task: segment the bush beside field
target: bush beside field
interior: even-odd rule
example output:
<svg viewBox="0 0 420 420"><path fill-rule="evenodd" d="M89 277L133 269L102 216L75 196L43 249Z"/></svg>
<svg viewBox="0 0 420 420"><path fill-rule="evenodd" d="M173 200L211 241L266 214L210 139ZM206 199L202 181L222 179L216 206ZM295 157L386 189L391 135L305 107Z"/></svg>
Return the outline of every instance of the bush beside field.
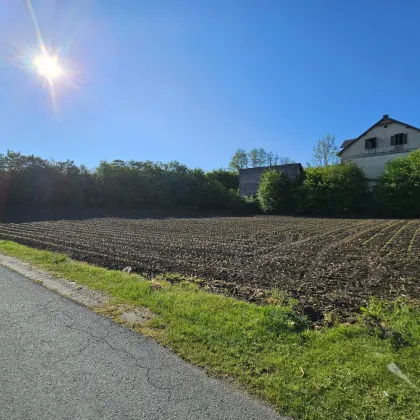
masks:
<svg viewBox="0 0 420 420"><path fill-rule="evenodd" d="M321 216L341 216L345 215L358 216L415 217L420 217L420 151L416 150L407 157L402 157L388 162L382 175L373 189L369 189L366 177L362 169L352 163L307 168L303 176L294 181L288 180L271 170L264 173L256 198L260 208L264 213L281 214L303 214Z"/></svg>
<svg viewBox="0 0 420 420"><path fill-rule="evenodd" d="M313 167L307 168L304 174L296 180L291 180L273 170L268 170L263 174L256 198L262 212L274 214L291 214L324 216L363 215L367 213L369 196L367 180L363 171L356 165L352 163L347 163L322 167Z"/></svg>
<svg viewBox="0 0 420 420"><path fill-rule="evenodd" d="M162 208L168 213L175 211L181 215L183 211L189 215L195 211L208 213L215 212L233 215L254 214L259 212L275 214L289 214L325 216L371 216L416 217L420 215L420 150L416 150L405 158L398 158L389 162L373 191L369 191L365 175L359 167L353 164L345 164L308 168L301 177L293 181L273 171L264 172L256 198L240 198L238 193L239 177L237 173L221 170L206 173L200 169L191 169L177 162L157 163L146 161L103 161L92 171L71 161L57 162L9 151L4 155L0 155L0 221L27 221L57 219L72 219L93 217L142 215L148 210L153 214L158 214Z"/></svg>
<svg viewBox="0 0 420 420"><path fill-rule="evenodd" d="M232 214L252 213L256 208L238 197L238 175L227 171L219 170L206 173L200 169L191 169L177 162L157 163L146 161L126 161L116 160L112 162L102 161L92 172L83 166L76 166L73 161L57 162L43 159L32 155L26 156L9 150L6 155L0 155L0 221L26 221L60 219L71 219L107 216L130 216L143 215L148 209L150 214L161 214L163 209L168 216L172 211L179 215L182 208L188 216L196 212L213 212L222 211Z"/></svg>
<svg viewBox="0 0 420 420"><path fill-rule="evenodd" d="M420 217L420 150L416 150L407 157L403 158L398 158L388 162L387 166L378 183L374 192L374 201L378 211L385 212L388 216L407 217Z"/></svg>

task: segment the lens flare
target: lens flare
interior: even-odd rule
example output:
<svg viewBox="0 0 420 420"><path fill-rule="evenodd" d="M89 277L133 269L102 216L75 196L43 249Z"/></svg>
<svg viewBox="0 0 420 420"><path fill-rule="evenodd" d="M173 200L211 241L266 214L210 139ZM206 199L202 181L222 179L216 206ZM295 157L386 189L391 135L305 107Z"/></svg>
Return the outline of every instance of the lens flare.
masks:
<svg viewBox="0 0 420 420"><path fill-rule="evenodd" d="M77 65L66 56L68 51L61 45L56 48L52 48L49 44L45 43L41 31L35 12L32 6L31 0L26 0L26 4L35 30L36 39L31 42L16 48L16 55L19 67L28 72L36 75L36 80L41 82L41 86L49 92L54 111L57 111L57 101L59 96L68 90L79 87L80 81L78 78L80 72Z"/></svg>
<svg viewBox="0 0 420 420"><path fill-rule="evenodd" d="M58 57L55 55L50 55L45 51L40 54L34 57L33 64L36 70L39 75L45 78L51 83L56 79L64 75L64 71L60 66L58 61Z"/></svg>

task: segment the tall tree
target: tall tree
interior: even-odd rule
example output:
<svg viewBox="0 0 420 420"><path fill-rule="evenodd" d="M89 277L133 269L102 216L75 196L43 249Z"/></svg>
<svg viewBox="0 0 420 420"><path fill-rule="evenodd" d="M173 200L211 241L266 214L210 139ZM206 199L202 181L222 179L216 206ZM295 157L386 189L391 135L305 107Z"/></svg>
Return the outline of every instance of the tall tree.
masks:
<svg viewBox="0 0 420 420"><path fill-rule="evenodd" d="M287 157L280 157L278 161L279 163L279 165L283 165L295 163L296 162L291 159Z"/></svg>
<svg viewBox="0 0 420 420"><path fill-rule="evenodd" d="M312 161L315 166L319 166L324 167L329 166L335 164L339 162L338 153L338 149L335 142L335 136L328 133L327 135L318 140L313 150L313 154Z"/></svg>
<svg viewBox="0 0 420 420"><path fill-rule="evenodd" d="M254 168L259 166L259 151L257 148L253 148L248 154L249 161L252 167Z"/></svg>
<svg viewBox="0 0 420 420"><path fill-rule="evenodd" d="M263 148L259 148L258 151L258 166L263 167L263 166L267 166L267 151Z"/></svg>
<svg viewBox="0 0 420 420"><path fill-rule="evenodd" d="M273 166L274 162L274 153L272 151L268 151L270 152L267 152L266 157L267 165L269 166Z"/></svg>
<svg viewBox="0 0 420 420"><path fill-rule="evenodd" d="M259 167L281 165L295 163L294 161L287 157L281 157L277 154L275 154L271 151L267 151L263 148L254 148L247 153L246 153L244 149L237 149L234 155L231 160L229 167L236 170L248 167L248 163L252 168Z"/></svg>
<svg viewBox="0 0 420 420"><path fill-rule="evenodd" d="M230 168L236 170L247 168L249 163L248 155L244 149L240 148L235 151L235 153L232 157L229 166Z"/></svg>

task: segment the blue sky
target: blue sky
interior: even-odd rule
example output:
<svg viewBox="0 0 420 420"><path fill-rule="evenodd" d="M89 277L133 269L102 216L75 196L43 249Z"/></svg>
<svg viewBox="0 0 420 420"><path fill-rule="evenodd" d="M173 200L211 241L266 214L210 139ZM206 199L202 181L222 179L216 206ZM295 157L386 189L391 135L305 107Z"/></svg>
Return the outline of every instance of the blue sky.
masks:
<svg viewBox="0 0 420 420"><path fill-rule="evenodd" d="M37 39L24 0L0 0L0 94L1 154L10 149L57 160L71 159L92 167L102 159L126 159L162 161L177 160L190 166L211 169L226 166L236 148L262 147L304 163L310 160L313 146L318 138L329 132L334 133L338 142L359 135L386 113L413 125L420 125L420 71L418 17L420 13L420 3L415 1L272 0L32 0L45 44L61 49L62 62L77 78L76 86L57 85L57 109L53 109L48 93L34 74L15 66L14 56Z"/></svg>

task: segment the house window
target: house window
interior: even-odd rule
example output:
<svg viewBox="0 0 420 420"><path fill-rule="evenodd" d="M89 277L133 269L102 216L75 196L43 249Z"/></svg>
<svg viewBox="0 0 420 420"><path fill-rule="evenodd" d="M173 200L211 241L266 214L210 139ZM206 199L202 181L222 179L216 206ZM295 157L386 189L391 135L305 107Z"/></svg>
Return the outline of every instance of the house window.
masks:
<svg viewBox="0 0 420 420"><path fill-rule="evenodd" d="M376 147L376 137L371 138L365 139L365 149L375 149Z"/></svg>
<svg viewBox="0 0 420 420"><path fill-rule="evenodd" d="M400 145L407 144L407 133L401 133L391 136L391 146L396 146Z"/></svg>

